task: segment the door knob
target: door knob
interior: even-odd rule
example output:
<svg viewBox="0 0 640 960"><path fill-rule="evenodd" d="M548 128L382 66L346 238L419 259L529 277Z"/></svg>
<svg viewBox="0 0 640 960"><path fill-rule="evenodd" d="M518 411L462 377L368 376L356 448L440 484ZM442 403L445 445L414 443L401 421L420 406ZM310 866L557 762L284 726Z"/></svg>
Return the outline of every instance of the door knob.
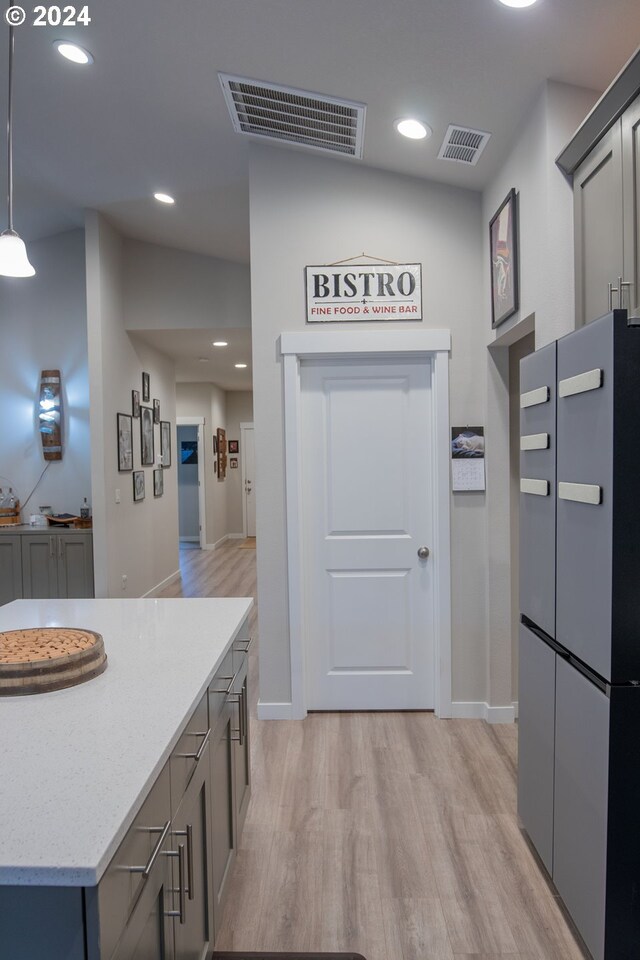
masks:
<svg viewBox="0 0 640 960"><path fill-rule="evenodd" d="M428 559L430 552L428 546L422 546L417 549L417 554L420 559Z"/></svg>

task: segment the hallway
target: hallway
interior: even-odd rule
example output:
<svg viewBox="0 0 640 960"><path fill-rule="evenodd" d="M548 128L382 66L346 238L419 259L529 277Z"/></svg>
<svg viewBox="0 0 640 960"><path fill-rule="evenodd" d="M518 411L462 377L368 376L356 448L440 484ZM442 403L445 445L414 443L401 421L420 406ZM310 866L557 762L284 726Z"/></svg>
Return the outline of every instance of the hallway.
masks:
<svg viewBox="0 0 640 960"><path fill-rule="evenodd" d="M370 960L581 960L585 956L575 941L553 891L543 877L519 829L516 814L517 727L464 720L439 721L430 713L354 713L312 714L304 721L257 722L255 715L257 692L257 650L253 647L250 664L253 697L251 725L253 793L216 949L356 951ZM255 595L255 551L231 540L214 552L181 550L182 579L165 596Z"/></svg>

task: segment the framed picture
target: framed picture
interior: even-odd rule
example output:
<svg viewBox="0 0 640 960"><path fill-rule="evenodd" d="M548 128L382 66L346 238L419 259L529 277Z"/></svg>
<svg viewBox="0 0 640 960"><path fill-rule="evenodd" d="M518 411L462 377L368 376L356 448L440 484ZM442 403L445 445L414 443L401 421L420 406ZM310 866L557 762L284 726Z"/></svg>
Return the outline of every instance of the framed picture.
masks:
<svg viewBox="0 0 640 960"><path fill-rule="evenodd" d="M230 440L228 443L228 450L229 454L237 454L239 451L239 441L235 440Z"/></svg>
<svg viewBox="0 0 640 960"><path fill-rule="evenodd" d="M518 275L519 271L518 254L517 192L512 188L491 221L489 226L490 236L490 249L492 328L497 327L515 313L519 307L519 292Z"/></svg>
<svg viewBox="0 0 640 960"><path fill-rule="evenodd" d="M160 438L161 464L163 468L171 467L171 423L168 421L160 421Z"/></svg>
<svg viewBox="0 0 640 960"><path fill-rule="evenodd" d="M237 469L238 467L238 458L236 457L230 457L229 461L229 465L230 469Z"/></svg>
<svg viewBox="0 0 640 960"><path fill-rule="evenodd" d="M154 497L162 497L164 490L164 475L162 469L156 469L153 471L154 489Z"/></svg>
<svg viewBox="0 0 640 960"><path fill-rule="evenodd" d="M142 375L142 400L144 403L148 403L150 399L150 377L149 373L143 372Z"/></svg>
<svg viewBox="0 0 640 960"><path fill-rule="evenodd" d="M133 470L132 416L118 413L117 418L118 458L118 469L120 472Z"/></svg>
<svg viewBox="0 0 640 960"><path fill-rule="evenodd" d="M132 415L135 419L140 417L140 391L133 389L132 392Z"/></svg>
<svg viewBox="0 0 640 960"><path fill-rule="evenodd" d="M212 442L213 440L213 451L214 457L217 457L218 451L218 447L217 436L213 434Z"/></svg>
<svg viewBox="0 0 640 960"><path fill-rule="evenodd" d="M159 424L160 422L160 401L154 398L153 403L154 423Z"/></svg>
<svg viewBox="0 0 640 960"><path fill-rule="evenodd" d="M154 461L154 431L153 412L152 408L142 406L141 411L141 462L143 466L148 465L153 465Z"/></svg>
<svg viewBox="0 0 640 960"><path fill-rule="evenodd" d="M226 430L222 428L217 428L217 475L219 481L224 480L226 475L227 459L227 451Z"/></svg>
<svg viewBox="0 0 640 960"><path fill-rule="evenodd" d="M143 470L133 472L133 498L134 502L142 501L145 497L145 475Z"/></svg>

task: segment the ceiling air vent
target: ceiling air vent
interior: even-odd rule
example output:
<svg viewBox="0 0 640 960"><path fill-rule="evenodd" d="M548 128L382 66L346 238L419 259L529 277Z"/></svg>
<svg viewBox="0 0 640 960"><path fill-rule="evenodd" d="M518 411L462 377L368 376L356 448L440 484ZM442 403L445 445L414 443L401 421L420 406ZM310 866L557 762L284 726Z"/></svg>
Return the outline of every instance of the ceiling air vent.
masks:
<svg viewBox="0 0 640 960"><path fill-rule="evenodd" d="M362 159L365 111L366 105L268 83L220 73L219 77L227 104L236 132L313 148Z"/></svg>
<svg viewBox="0 0 640 960"><path fill-rule="evenodd" d="M437 158L470 165L475 165L483 151L491 135L490 133L450 124Z"/></svg>

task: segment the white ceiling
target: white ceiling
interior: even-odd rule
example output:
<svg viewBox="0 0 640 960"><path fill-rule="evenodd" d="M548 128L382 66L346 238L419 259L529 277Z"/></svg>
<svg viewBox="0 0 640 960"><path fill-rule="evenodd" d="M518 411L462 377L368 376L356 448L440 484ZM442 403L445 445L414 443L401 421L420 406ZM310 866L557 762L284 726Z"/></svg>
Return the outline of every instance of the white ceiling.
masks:
<svg viewBox="0 0 640 960"><path fill-rule="evenodd" d="M217 77L218 70L367 103L364 161L345 160L479 190L493 177L546 78L603 91L640 42L639 0L541 0L531 8L516 11L491 0L89 0L90 27L54 28L25 25L16 29L15 112L15 227L29 240L82 224L84 207L101 209L123 233L136 238L241 262L249 261L248 158L251 138L234 134ZM477 166L469 168L436 159L442 139L450 122L489 131L493 135ZM412 113L431 124L435 136L425 143L398 138L392 120ZM96 62L86 69L62 60L52 46L53 39L73 39L91 50ZM150 197L158 189L175 195L175 207L161 206ZM6 100L5 55L0 62L0 104ZM2 21L1 51L5 50L8 29ZM1 148L0 177L6 175Z"/></svg>
<svg viewBox="0 0 640 960"><path fill-rule="evenodd" d="M222 329L174 330L145 330L132 333L132 337L147 343L174 359L176 364L176 381L181 382L212 382L224 390L252 390L251 329ZM224 340L228 342L228 347L213 347L213 340ZM235 369L235 363L247 363L247 369Z"/></svg>

